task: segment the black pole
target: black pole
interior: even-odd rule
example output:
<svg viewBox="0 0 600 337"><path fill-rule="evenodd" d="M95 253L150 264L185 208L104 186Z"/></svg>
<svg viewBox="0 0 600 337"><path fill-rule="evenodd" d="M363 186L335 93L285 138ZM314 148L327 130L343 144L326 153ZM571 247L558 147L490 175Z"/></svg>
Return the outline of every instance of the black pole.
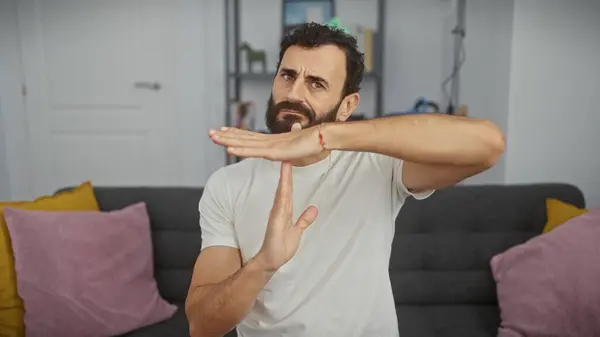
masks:
<svg viewBox="0 0 600 337"><path fill-rule="evenodd" d="M229 16L230 0L224 0L224 26L225 37L224 41L225 47L225 65L224 69L225 83L225 125L230 125L231 123L230 98L231 94L230 89L230 79L231 81L230 72L230 23ZM229 163L229 156L225 150L225 164L228 165Z"/></svg>
<svg viewBox="0 0 600 337"><path fill-rule="evenodd" d="M455 29L453 30L454 38L454 53L453 76L451 84L451 101L450 105L456 108L460 105L460 69L462 65L464 55L460 55L463 53L463 40L465 36L466 24L466 0L457 0L457 21Z"/></svg>
<svg viewBox="0 0 600 337"><path fill-rule="evenodd" d="M385 36L385 20L386 0L380 0L378 4L378 15L377 34L378 38L376 42L379 50L376 54L377 55L376 64L376 76L375 80L376 86L376 107L375 116L380 117L384 115L383 107L384 73L383 68L384 70Z"/></svg>

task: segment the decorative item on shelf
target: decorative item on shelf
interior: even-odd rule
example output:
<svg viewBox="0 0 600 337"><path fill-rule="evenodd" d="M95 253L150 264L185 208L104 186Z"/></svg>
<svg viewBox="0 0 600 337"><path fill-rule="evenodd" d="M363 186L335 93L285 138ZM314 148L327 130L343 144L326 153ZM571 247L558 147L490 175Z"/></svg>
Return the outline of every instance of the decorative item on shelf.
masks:
<svg viewBox="0 0 600 337"><path fill-rule="evenodd" d="M247 71L250 73L254 72L253 69L253 64L257 62L262 65L262 73L266 73L267 69L266 68L266 52L263 50L257 50L253 49L251 45L247 42L243 42L240 46L240 52L244 51L246 55Z"/></svg>
<svg viewBox="0 0 600 337"><path fill-rule="evenodd" d="M430 112L439 113L440 111L439 104L435 103L437 102L427 100L424 96L416 100L413 110L418 113L426 113Z"/></svg>
<svg viewBox="0 0 600 337"><path fill-rule="evenodd" d="M332 20L334 13L334 5L333 0L283 0L283 33L286 34L301 24L312 22L324 24Z"/></svg>
<svg viewBox="0 0 600 337"><path fill-rule="evenodd" d="M237 102L237 106L235 120L235 127L241 129L246 130L250 130L254 131L256 128L255 123L256 117L255 106L254 102L250 101L241 101Z"/></svg>
<svg viewBox="0 0 600 337"><path fill-rule="evenodd" d="M354 34L357 40L357 44L359 48L364 54L365 73L370 73L374 71L374 54L375 50L374 41L376 33L373 29L358 24L355 25Z"/></svg>
<svg viewBox="0 0 600 337"><path fill-rule="evenodd" d="M345 34L352 35L352 34L349 29L345 28L341 23L341 20L337 17L333 17L327 24L327 26L335 30L335 29L343 31Z"/></svg>
<svg viewBox="0 0 600 337"><path fill-rule="evenodd" d="M449 103L446 109L445 114L451 115L464 117L468 117L469 115L468 107L466 104L462 104L457 107L459 108L455 108L452 104L453 103Z"/></svg>
<svg viewBox="0 0 600 337"><path fill-rule="evenodd" d="M399 112L395 112L388 114L388 116L395 115L418 114L427 113L440 113L439 104L433 101L429 101L424 97L419 97L415 102L413 108L407 111Z"/></svg>
<svg viewBox="0 0 600 337"><path fill-rule="evenodd" d="M364 40L364 52L365 72L374 72L374 54L375 50L374 49L374 31L368 28L364 28L362 32Z"/></svg>
<svg viewBox="0 0 600 337"><path fill-rule="evenodd" d="M457 116L468 117L469 115L468 106L465 104L461 104L456 111L455 115Z"/></svg>

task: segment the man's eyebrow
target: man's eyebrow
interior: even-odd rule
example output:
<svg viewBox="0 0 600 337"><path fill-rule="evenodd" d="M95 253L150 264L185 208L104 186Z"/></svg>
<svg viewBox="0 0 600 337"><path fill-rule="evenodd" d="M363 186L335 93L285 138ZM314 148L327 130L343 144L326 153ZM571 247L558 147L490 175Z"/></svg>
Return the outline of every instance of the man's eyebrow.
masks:
<svg viewBox="0 0 600 337"><path fill-rule="evenodd" d="M288 68L281 68L280 72L285 74L293 76L297 76L297 72L295 70Z"/></svg>

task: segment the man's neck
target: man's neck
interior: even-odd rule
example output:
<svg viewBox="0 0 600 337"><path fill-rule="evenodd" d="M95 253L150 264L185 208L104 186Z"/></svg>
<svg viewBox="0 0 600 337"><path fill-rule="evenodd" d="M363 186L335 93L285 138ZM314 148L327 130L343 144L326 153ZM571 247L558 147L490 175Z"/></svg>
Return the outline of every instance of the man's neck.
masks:
<svg viewBox="0 0 600 337"><path fill-rule="evenodd" d="M322 151L322 152L314 156L302 158L300 159L294 160L291 162L293 166L302 167L311 165L321 161L325 159L331 153L328 151Z"/></svg>

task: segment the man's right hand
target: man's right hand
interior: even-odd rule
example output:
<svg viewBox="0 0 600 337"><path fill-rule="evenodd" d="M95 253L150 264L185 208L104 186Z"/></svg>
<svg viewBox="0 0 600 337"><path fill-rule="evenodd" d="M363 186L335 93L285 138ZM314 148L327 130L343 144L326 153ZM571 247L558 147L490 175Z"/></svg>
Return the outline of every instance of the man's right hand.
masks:
<svg viewBox="0 0 600 337"><path fill-rule="evenodd" d="M274 202L270 215L264 240L261 249L255 258L259 262L268 270L273 272L277 270L292 258L297 252L303 232L307 228L314 222L318 214L318 209L314 206L309 206L301 215L294 224L292 220L293 209L292 194L292 164L289 162L282 162L281 167L280 178ZM299 124L295 124L292 132L298 129Z"/></svg>

